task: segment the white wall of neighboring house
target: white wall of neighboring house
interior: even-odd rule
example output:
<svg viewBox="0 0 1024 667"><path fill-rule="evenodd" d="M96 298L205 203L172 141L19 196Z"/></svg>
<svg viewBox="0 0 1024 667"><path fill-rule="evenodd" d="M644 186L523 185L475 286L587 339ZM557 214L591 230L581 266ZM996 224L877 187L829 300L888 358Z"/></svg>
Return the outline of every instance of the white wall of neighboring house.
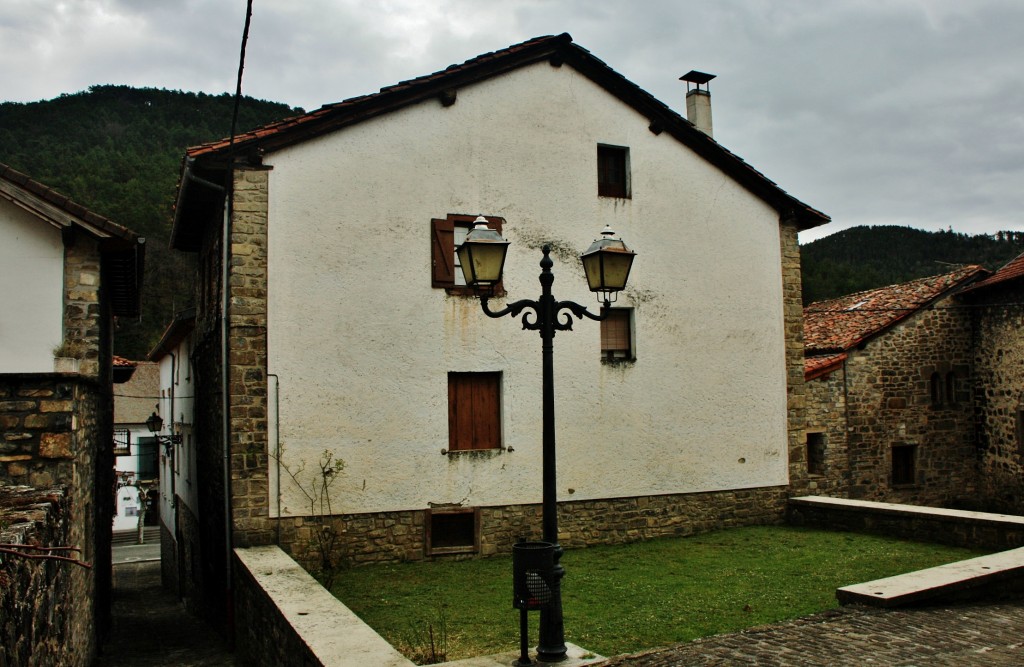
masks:
<svg viewBox="0 0 1024 667"><path fill-rule="evenodd" d="M162 436L181 435L181 441L172 446L172 456L161 456L160 516L165 526L172 528L176 525L174 513L174 499L176 495L197 514L198 506L195 460L195 441L193 433L193 401L194 392L190 361L191 351L191 337L187 337L159 359L160 381L159 413L164 420Z"/></svg>
<svg viewBox="0 0 1024 667"><path fill-rule="evenodd" d="M0 286L0 311L6 315L0 322L0 372L53 372L53 350L62 340L64 250L60 231L51 225L41 224L37 218L5 199L0 198Z"/></svg>
<svg viewBox="0 0 1024 667"><path fill-rule="evenodd" d="M648 120L566 65L556 68L544 62L459 89L457 103L447 109L430 100L269 155L268 371L280 378L268 411L287 466L313 468L323 450L333 450L348 466L336 489L344 513L427 508L431 502L480 506L538 502L541 494L541 353L538 332L522 330L519 320L486 318L475 299L453 296L431 286L430 220L454 213L502 216L510 246L504 282L509 300L538 298L540 245L554 245L554 296L597 308L577 258L607 223L638 253L629 286L616 305L635 308L636 362L619 366L600 363L599 324L585 319L554 338L559 498L577 500L762 487L787 483L786 385L778 213L668 135L651 133ZM444 456L448 443L448 372L501 371L502 451ZM632 198L616 199L597 196L596 145L629 147ZM305 503L290 481L282 485L281 514L302 514ZM279 509L272 463L271 514Z"/></svg>
<svg viewBox="0 0 1024 667"><path fill-rule="evenodd" d="M140 442L149 442L153 438L145 424L136 424L132 425L118 424L117 429L128 429L129 433L131 454L126 456L116 456L115 461L115 471L119 473L133 473L130 484L117 489L113 530L117 531L137 529L138 524L138 515L145 510L139 501L137 489L134 485L138 478L140 455Z"/></svg>

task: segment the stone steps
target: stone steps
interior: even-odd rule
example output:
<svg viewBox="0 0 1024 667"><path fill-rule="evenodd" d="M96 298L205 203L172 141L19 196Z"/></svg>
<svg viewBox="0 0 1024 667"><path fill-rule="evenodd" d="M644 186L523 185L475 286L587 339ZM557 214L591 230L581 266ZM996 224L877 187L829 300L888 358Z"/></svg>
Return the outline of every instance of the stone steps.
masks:
<svg viewBox="0 0 1024 667"><path fill-rule="evenodd" d="M137 544L137 531L136 529L121 531L114 531L112 537L112 547L133 545ZM160 537L160 526L146 526L144 529L144 543L151 544L159 543Z"/></svg>

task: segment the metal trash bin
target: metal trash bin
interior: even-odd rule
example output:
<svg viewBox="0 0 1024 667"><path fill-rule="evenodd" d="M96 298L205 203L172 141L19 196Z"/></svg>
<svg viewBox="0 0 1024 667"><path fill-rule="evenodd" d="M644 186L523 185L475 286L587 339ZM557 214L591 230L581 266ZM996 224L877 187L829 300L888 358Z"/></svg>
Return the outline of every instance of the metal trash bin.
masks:
<svg viewBox="0 0 1024 667"><path fill-rule="evenodd" d="M550 542L521 542L513 544L513 607L522 610L539 610L549 605L552 601L552 586L554 574L554 557L555 545Z"/></svg>

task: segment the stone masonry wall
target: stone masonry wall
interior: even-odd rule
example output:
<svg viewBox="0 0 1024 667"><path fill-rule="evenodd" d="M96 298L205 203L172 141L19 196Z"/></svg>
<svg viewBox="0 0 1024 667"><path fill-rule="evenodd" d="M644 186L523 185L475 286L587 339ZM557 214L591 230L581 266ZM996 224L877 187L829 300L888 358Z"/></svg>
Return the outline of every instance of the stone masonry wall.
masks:
<svg viewBox="0 0 1024 667"><path fill-rule="evenodd" d="M808 493L838 497L845 497L850 481L849 458L847 446L847 416L845 394L845 384L846 372L844 367L829 374L807 382L807 433L821 433L824 441L823 474L809 476L807 486Z"/></svg>
<svg viewBox="0 0 1024 667"><path fill-rule="evenodd" d="M797 225L792 218L784 216L780 223L780 237L782 264L784 324L787 378L787 407L790 486L795 494L806 493L808 483L804 429L806 425L807 389L804 378L804 353L802 287L801 264Z"/></svg>
<svg viewBox="0 0 1024 667"><path fill-rule="evenodd" d="M90 607L89 599L83 598L81 581L87 578L87 571L71 563L43 560L30 560L0 552L0 665L90 665L92 658L92 633L81 627L81 609ZM40 489L24 486L0 486L0 543L39 546L68 546L71 542L72 511L70 499L62 486ZM78 554L59 553L73 557Z"/></svg>
<svg viewBox="0 0 1024 667"><path fill-rule="evenodd" d="M229 391L231 430L231 480L233 544L236 548L272 544L276 532L268 517L269 475L267 402L267 218L269 171L265 169L237 169L234 175L232 235L231 242L229 365Z"/></svg>
<svg viewBox="0 0 1024 667"><path fill-rule="evenodd" d="M981 509L1024 515L1024 383L1024 307L1020 287L985 290L984 297L972 311L975 323L975 395L980 448L982 456L980 480Z"/></svg>
<svg viewBox="0 0 1024 667"><path fill-rule="evenodd" d="M762 488L719 492L652 496L558 503L560 543L567 548L580 548L600 544L619 544L661 537L685 536L740 526L782 523L789 487ZM341 535L334 561L351 565L422 560L428 557L425 542L425 513L422 509L397 512L343 515L331 518L330 527ZM487 556L511 552L512 545L520 538L539 540L542 536L541 505L533 504L480 508L479 547L478 555ZM319 568L319 555L312 545L311 532L317 527L314 520L302 517L281 519L281 547L312 572ZM437 558L468 557L444 555Z"/></svg>
<svg viewBox="0 0 1024 667"><path fill-rule="evenodd" d="M849 497L855 499L937 506L954 506L977 492L971 385L971 324L969 311L946 299L866 343L861 350L851 351L846 366L850 478ZM898 485L892 482L892 455L894 446L913 446L914 471L912 484ZM948 375L954 391L935 402L930 383L934 373L940 378L942 392Z"/></svg>
<svg viewBox="0 0 1024 667"><path fill-rule="evenodd" d="M0 374L0 453L0 482L39 488L62 487L71 512L60 519L69 523L64 532L67 542L63 545L82 548L81 560L105 562L97 541L101 535L97 521L98 503L96 480L97 450L101 443L99 434L104 420L101 410L107 404L95 384L74 374ZM76 605L70 622L75 636L82 641L81 664L88 664L96 645L97 581L98 567L87 571L75 573L68 579L72 598L83 602Z"/></svg>

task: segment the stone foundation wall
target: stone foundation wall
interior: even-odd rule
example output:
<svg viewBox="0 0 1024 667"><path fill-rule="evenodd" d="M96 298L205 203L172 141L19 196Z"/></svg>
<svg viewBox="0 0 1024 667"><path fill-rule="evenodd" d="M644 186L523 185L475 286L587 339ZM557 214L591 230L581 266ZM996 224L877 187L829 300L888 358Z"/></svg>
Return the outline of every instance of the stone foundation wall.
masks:
<svg viewBox="0 0 1024 667"><path fill-rule="evenodd" d="M80 596L88 587L89 571L71 563L42 560L31 560L0 553L0 665L91 665L95 648L92 629L91 600ZM63 487L36 489L26 486L0 486L0 543L45 546L69 546L72 542L71 500ZM77 554L60 553L80 559Z"/></svg>
<svg viewBox="0 0 1024 667"><path fill-rule="evenodd" d="M661 537L685 536L740 526L782 523L789 487L768 487L731 491L654 496L559 503L559 522L561 545L567 548L580 548L601 544L619 544ZM352 565L422 560L426 558L452 558L496 555L510 552L517 539L538 540L542 537L541 505L479 507L479 547L475 553L427 556L425 510L336 516L329 519L328 525L341 536L334 557L335 563ZM313 545L312 532L318 528L317 519L296 517L281 519L281 546L312 572L320 568L320 555Z"/></svg>

